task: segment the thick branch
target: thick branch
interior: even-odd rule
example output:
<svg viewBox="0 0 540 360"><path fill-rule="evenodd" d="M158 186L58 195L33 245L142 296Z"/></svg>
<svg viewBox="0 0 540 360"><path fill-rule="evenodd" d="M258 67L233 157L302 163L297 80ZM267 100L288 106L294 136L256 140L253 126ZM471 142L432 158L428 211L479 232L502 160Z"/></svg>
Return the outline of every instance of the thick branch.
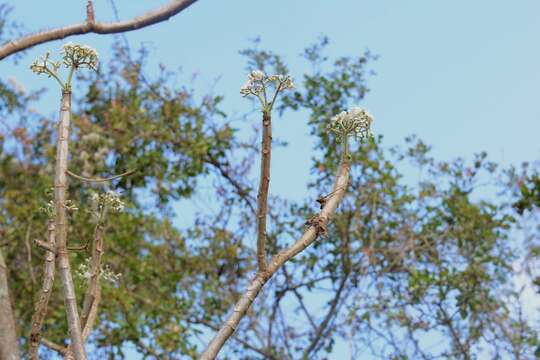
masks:
<svg viewBox="0 0 540 360"><path fill-rule="evenodd" d="M349 177L349 171L350 167L347 156L343 156L341 165L336 175L336 179L333 188L332 194L327 200L317 217L317 221L313 222L300 238L292 245L288 248L282 251L273 257L269 264L266 272L258 272L248 287L235 306L233 312L221 327L219 331L210 343L200 358L200 360L214 360L224 344L233 333L264 285L283 264L301 252L316 240L319 234L324 232L330 218L335 212L337 207L344 196Z"/></svg>
<svg viewBox="0 0 540 360"><path fill-rule="evenodd" d="M38 354L38 350L42 335L41 331L45 317L47 312L48 304L54 281L55 267L55 253L52 251L47 251L45 255L45 261L43 275L43 282L39 298L35 306L35 310L32 317L30 334L29 339L29 360L39 359ZM55 226L54 220L49 220L48 225L48 240L46 244L48 249L55 250L56 241Z"/></svg>
<svg viewBox="0 0 540 360"><path fill-rule="evenodd" d="M198 0L172 0L169 4L147 13L141 16L135 17L129 20L110 23L95 22L93 15L93 7L89 13L87 10L87 22L76 24L31 34L9 42L0 47L0 60L8 56L39 44L55 40L62 39L69 36L91 33L102 34L108 34L132 31L164 21L179 13L197 1Z"/></svg>
<svg viewBox="0 0 540 360"><path fill-rule="evenodd" d="M19 347L17 337L12 305L10 300L7 276L7 269L0 247L0 359L5 360L20 360Z"/></svg>
<svg viewBox="0 0 540 360"><path fill-rule="evenodd" d="M71 93L63 90L62 97L60 115L60 120L58 126L58 134L56 160L54 185L55 223L58 269L63 289L65 306L72 349L76 360L86 360L87 356L84 347L82 336L75 292L67 249L67 217L65 204L67 199L67 175L68 157L69 151L68 147L70 120L71 102Z"/></svg>
<svg viewBox="0 0 540 360"><path fill-rule="evenodd" d="M270 178L271 148L272 137L271 118L270 112L265 109L263 112L263 125L261 151L261 170L258 194L257 197L257 258L259 270L261 272L265 272L267 267L266 258L266 227L268 200L268 194Z"/></svg>

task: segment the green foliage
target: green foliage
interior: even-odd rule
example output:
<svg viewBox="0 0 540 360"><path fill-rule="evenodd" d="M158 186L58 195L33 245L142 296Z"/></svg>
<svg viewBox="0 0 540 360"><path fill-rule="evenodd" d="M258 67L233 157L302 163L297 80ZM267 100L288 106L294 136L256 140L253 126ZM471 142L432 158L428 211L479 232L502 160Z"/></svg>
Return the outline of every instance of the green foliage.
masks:
<svg viewBox="0 0 540 360"><path fill-rule="evenodd" d="M521 196L519 200L515 202L514 206L517 210L519 214L523 214L525 210L531 210L535 207L540 207L540 176L536 175L532 175L531 177L527 179L521 184L520 189Z"/></svg>
<svg viewBox="0 0 540 360"><path fill-rule="evenodd" d="M329 233L285 266L264 289L224 351L223 359L321 359L329 357L339 340L350 342L353 358L377 357L389 359L479 358L488 351L492 358L530 358L538 345L537 329L523 315L519 293L513 287L512 268L522 251L513 231L518 225L513 209L512 185L496 182L503 174L482 152L470 160L435 161L430 146L411 135L403 147L388 149L380 136L351 149L352 173L347 195L328 228ZM149 358L195 358L208 334L215 331L254 271L254 223L251 166L258 151L257 140L242 143L220 108L221 96L196 97L192 89L174 86L176 75L163 69L156 78L148 79L143 71L144 51L136 61L122 47L115 47L115 61L95 75L85 76L73 119L71 171L86 177L99 177L136 168L136 172L107 184L90 185L70 179L70 197L80 210L70 215L70 245L84 244L91 237L96 222L89 211L91 191L112 189L121 192L127 211L109 216L106 222L104 263L121 276L116 282L104 282L98 323L90 339L97 350L93 358L124 358L127 345ZM0 223L20 331L25 339L42 264L43 251L30 245L32 239L45 237L46 214L37 210L48 202L52 171L54 122L42 117L27 129L5 133L11 145L4 146L0 158ZM283 115L298 111L309 116L306 122L316 144L312 165L311 200L295 203L274 196L269 200L269 252L274 253L285 247L302 232L304 224L320 206L312 200L327 193L338 159L339 147L325 130L332 116L360 102L368 92L366 81L373 54L329 60L322 53L329 40L323 38L303 53L314 71L297 78L297 90L286 95L276 104ZM65 344L67 330L60 291L54 290L45 327L45 338ZM212 209L195 214L195 222L183 230L174 225L172 210L194 200L193 193L213 199ZM260 69L270 73L286 73L286 64L277 54L255 48L244 51L250 70ZM14 119L17 111L25 112L30 104L11 100L8 94L0 97ZM486 179L502 194L499 198L479 196L478 188ZM86 260L88 250L70 253L74 269ZM76 278L78 300L84 289L84 279Z"/></svg>

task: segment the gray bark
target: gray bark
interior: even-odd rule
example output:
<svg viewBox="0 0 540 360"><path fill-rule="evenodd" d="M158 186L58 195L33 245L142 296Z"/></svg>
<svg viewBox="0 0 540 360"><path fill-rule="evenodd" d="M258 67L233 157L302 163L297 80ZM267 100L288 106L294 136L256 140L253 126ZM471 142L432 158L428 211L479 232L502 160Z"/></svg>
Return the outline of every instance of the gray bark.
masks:
<svg viewBox="0 0 540 360"><path fill-rule="evenodd" d="M13 311L9 295L9 291L7 277L7 268L3 256L1 248L0 249L0 360L19 360L20 356L19 347Z"/></svg>
<svg viewBox="0 0 540 360"><path fill-rule="evenodd" d="M67 248L67 217L65 204L67 199L67 171L69 150L68 149L69 141L71 102L71 91L65 90L62 94L60 116L60 120L58 124L58 134L56 160L54 186L54 200L56 213L55 222L57 254L57 263L59 275L62 284L64 296L64 301L72 350L76 360L86 360L87 356L84 347L76 298Z"/></svg>

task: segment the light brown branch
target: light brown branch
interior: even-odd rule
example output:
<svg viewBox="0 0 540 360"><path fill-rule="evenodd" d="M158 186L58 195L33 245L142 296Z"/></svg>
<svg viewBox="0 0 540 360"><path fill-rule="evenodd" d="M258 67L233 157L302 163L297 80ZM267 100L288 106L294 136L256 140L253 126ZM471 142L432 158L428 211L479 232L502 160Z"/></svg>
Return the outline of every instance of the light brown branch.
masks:
<svg viewBox="0 0 540 360"><path fill-rule="evenodd" d="M67 354L67 348L64 346L57 344L56 343L45 338L41 338L41 343L50 349L55 351L64 356Z"/></svg>
<svg viewBox="0 0 540 360"><path fill-rule="evenodd" d="M90 12L88 11L91 1L87 7L87 22L76 24L27 35L21 38L10 41L0 47L0 60L6 57L34 46L40 44L51 41L65 38L69 36L91 33L100 34L108 34L126 32L135 30L149 26L160 22L165 21L181 12L198 0L172 0L170 3L157 9L150 11L143 15L135 17L129 20L109 23L95 22L93 9L90 5Z"/></svg>
<svg viewBox="0 0 540 360"><path fill-rule="evenodd" d="M33 241L35 245L53 254L56 254L56 251L55 242L51 244L50 240L47 242L37 239L34 239Z"/></svg>
<svg viewBox="0 0 540 360"><path fill-rule="evenodd" d="M104 229L102 224L98 223L96 226L94 233L94 238L90 263L90 277L88 286L86 290L83 305L83 309L81 315L81 323L83 331L83 338L88 338L87 337L91 330L95 319L100 298L101 290L99 281L101 268L101 260L103 252L103 235Z"/></svg>
<svg viewBox="0 0 540 360"><path fill-rule="evenodd" d="M32 289L35 286L36 282L36 280L32 263L32 251L30 243L30 237L32 224L30 223L27 228L27 230L25 236L25 245L27 253L27 260L29 271L29 273L32 285Z"/></svg>
<svg viewBox="0 0 540 360"><path fill-rule="evenodd" d="M86 182L105 182L114 180L120 178L124 176L128 176L138 170L137 169L133 169L125 172L121 174L105 178L89 178L78 175L74 173L69 170L66 170L66 173L72 177L79 180Z"/></svg>
<svg viewBox="0 0 540 360"><path fill-rule="evenodd" d="M67 217L65 204L67 199L67 173L69 151L68 147L70 123L71 101L71 92L65 89L62 93L60 116L60 120L58 126L58 134L54 186L55 221L57 265L63 289L65 307L67 318L69 332L71 341L70 345L73 350L75 360L86 360L87 356L84 347L81 330L75 291L69 260L67 246Z"/></svg>
<svg viewBox="0 0 540 360"><path fill-rule="evenodd" d="M264 285L283 264L301 252L316 240L319 235L324 232L330 218L335 212L345 193L346 186L348 183L350 166L348 160L348 156L343 156L341 164L337 173L333 188L334 191L331 197L328 199L317 217L318 221L312 223L304 233L293 245L274 256L268 265L266 272L258 272L248 287L235 306L233 312L221 327L219 331L212 340L201 356L200 360L214 360L224 344L233 333Z"/></svg>
<svg viewBox="0 0 540 360"><path fill-rule="evenodd" d="M29 338L29 359L34 360L38 360L38 350L42 335L41 331L45 317L47 312L48 304L54 281L55 267L55 248L56 242L55 225L54 220L48 220L48 240L46 243L39 240L33 240L37 245L46 249L45 260L43 275L43 281L41 291L37 302L36 302L34 314L32 315L31 328Z"/></svg>
<svg viewBox="0 0 540 360"><path fill-rule="evenodd" d="M87 16L87 23L90 24L95 24L95 15L94 11L93 2L92 0L88 0L86 8Z"/></svg>
<svg viewBox="0 0 540 360"><path fill-rule="evenodd" d="M257 257L259 272L265 272L267 268L266 257L266 224L267 218L268 196L270 177L271 149L272 136L271 119L270 111L265 109L263 112L263 125L261 151L261 170L258 194L257 197Z"/></svg>

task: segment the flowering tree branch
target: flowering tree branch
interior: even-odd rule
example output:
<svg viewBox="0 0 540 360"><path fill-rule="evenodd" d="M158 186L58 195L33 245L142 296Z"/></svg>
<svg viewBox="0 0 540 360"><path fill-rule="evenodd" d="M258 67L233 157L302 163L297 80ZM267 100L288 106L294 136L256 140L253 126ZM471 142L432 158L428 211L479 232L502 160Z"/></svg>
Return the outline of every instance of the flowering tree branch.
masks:
<svg viewBox="0 0 540 360"><path fill-rule="evenodd" d="M354 108L349 111L340 113L334 117L328 127L329 131L335 133L342 144L342 156L331 193L323 198L319 214L310 219L306 224L310 226L294 244L275 255L269 263L265 265L264 272L259 266L259 270L236 304L232 313L222 325L218 332L201 355L200 360L214 360L224 344L235 332L241 320L263 287L274 274L289 260L301 252L314 242L321 235L326 235L328 222L333 215L344 196L349 179L350 166L349 153L349 136L355 136L365 139L371 136L371 124L373 120L370 114L360 108ZM252 72L247 82L241 89L242 95L256 95L263 105L263 110L270 110L275 100L275 95L269 107L266 98L265 76L260 72ZM261 251L258 241L258 249L257 256L260 267ZM316 342L306 350L306 354L310 353L317 344ZM321 323L321 329L324 329L325 325ZM280 89L281 82L276 91ZM261 173L265 175L264 168ZM289 86L292 87L292 80Z"/></svg>
<svg viewBox="0 0 540 360"><path fill-rule="evenodd" d="M18 39L10 41L0 47L0 60L6 57L34 46L40 44L74 35L78 35L90 33L103 34L108 34L126 32L135 30L165 21L181 12L198 0L172 0L170 3L157 9L150 11L143 15L135 17L129 20L109 23L95 22L93 6L90 0L87 5L87 18L86 22L30 34Z"/></svg>
<svg viewBox="0 0 540 360"><path fill-rule="evenodd" d="M244 96L255 95L261 103L262 107L262 123L263 127L261 145L261 169L259 187L257 198L257 257L258 267L260 272L265 272L267 268L266 257L266 227L270 173L272 138L271 115L272 108L279 93L285 89L290 89L294 88L292 80L289 76L280 76L278 75L266 76L262 71L256 70L249 75L247 81L241 89L240 93ZM268 102L267 91L272 85L275 89L271 101Z"/></svg>
<svg viewBox="0 0 540 360"><path fill-rule="evenodd" d="M350 165L348 159L344 157L340 167L337 173L333 189L333 193L320 212L316 217L316 221L312 221L310 226L298 240L293 245L274 256L268 265L266 272L259 272L251 282L247 289L235 306L233 312L229 317L222 325L219 331L210 343L200 358L202 360L210 360L215 359L218 353L228 339L233 333L262 288L281 266L313 243L326 227L329 220L344 196L349 177Z"/></svg>
<svg viewBox="0 0 540 360"><path fill-rule="evenodd" d="M89 47L73 44L66 44L63 48L63 61L56 62L49 60L48 54L43 58L36 60L31 66L31 70L38 74L45 74L56 79L61 86L62 92L56 151L56 159L54 181L54 223L56 246L56 259L64 294L64 300L69 332L71 341L70 346L76 360L86 360L87 356L84 347L74 285L68 256L67 237L67 208L75 209L67 198L67 172L69 156L69 144L71 113L71 83L74 72L80 68L96 69L98 60L96 51ZM63 82L57 72L63 63L68 70L67 79Z"/></svg>

